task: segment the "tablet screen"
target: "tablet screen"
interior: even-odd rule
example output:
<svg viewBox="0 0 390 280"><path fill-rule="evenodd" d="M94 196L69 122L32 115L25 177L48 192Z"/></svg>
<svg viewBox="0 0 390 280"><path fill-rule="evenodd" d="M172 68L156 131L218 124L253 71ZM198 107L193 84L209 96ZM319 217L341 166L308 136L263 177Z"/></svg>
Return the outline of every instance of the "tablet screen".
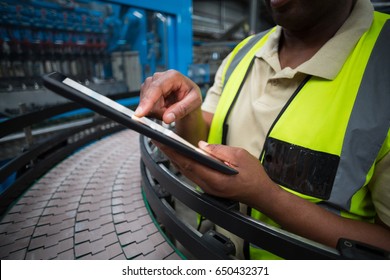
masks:
<svg viewBox="0 0 390 280"><path fill-rule="evenodd" d="M204 151L193 145L169 129L146 117L136 117L134 111L91 89L58 72L54 72L43 76L44 86L59 94L99 113L125 126L160 142L176 149L180 152L208 166L226 174L236 174L239 172Z"/></svg>
<svg viewBox="0 0 390 280"><path fill-rule="evenodd" d="M66 77L62 82L67 85L102 103L122 113L143 124L148 126L154 130L158 131L169 137L174 139L179 142L190 147L191 148L205 155L210 156L204 151L193 145L175 133L171 130L166 128L159 124L145 117L140 118L134 115L134 111L116 102L109 98L94 91L71 79Z"/></svg>

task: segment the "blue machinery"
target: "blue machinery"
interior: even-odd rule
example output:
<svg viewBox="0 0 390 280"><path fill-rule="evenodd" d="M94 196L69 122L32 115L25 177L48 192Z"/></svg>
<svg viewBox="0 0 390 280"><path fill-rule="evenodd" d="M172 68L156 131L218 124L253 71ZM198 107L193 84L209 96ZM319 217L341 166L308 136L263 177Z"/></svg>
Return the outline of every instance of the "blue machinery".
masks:
<svg viewBox="0 0 390 280"><path fill-rule="evenodd" d="M104 93L113 94L120 92L137 90L144 79L157 71L175 69L187 75L191 67L192 59L192 0L186 0L109 0L103 1L73 0L0 0L0 93L35 91L36 101L40 98L36 91L41 88L40 77L44 72L59 71L91 84ZM13 106L10 96L3 94L0 98L7 101L0 109L1 113Z"/></svg>
<svg viewBox="0 0 390 280"><path fill-rule="evenodd" d="M113 17L110 17L107 23L109 27L113 30L119 27L120 32L111 32L115 36L109 45L109 50L119 49L128 45L133 49L139 51L143 74L144 78L159 70L174 68L187 75L188 68L192 61L192 22L191 18L192 12L191 6L192 0L174 0L162 1L154 0L150 1L124 0L116 0L114 1L105 1L108 3L114 3L117 5L112 5L113 9ZM125 11L125 15L121 16Z"/></svg>
<svg viewBox="0 0 390 280"><path fill-rule="evenodd" d="M68 75L96 90L117 99L121 96L120 102L125 105L134 105L138 100L138 90L143 80L157 71L175 69L187 75L192 67L192 0L108 0L100 1L78 0L0 0L0 123L26 113L33 113L46 108L63 104L67 101L49 91L42 86L41 77L44 73L58 71ZM23 134L0 140L0 166L15 155L20 153L19 142L24 143ZM67 117L86 112L81 110L70 112ZM40 137L33 131L35 141Z"/></svg>

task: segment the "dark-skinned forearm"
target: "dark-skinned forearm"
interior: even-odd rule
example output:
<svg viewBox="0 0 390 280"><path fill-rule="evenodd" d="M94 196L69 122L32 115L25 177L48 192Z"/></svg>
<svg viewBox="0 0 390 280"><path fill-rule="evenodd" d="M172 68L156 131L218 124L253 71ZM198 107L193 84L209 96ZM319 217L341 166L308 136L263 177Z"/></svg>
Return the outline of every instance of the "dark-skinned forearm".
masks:
<svg viewBox="0 0 390 280"><path fill-rule="evenodd" d="M341 217L326 210L315 204L305 200L284 190L279 187L274 187L274 191L268 193L268 199L259 201L253 206L258 209L281 225L284 229L307 238L332 247L335 247L339 238L347 238L367 243L390 251L390 231L384 226L377 224L373 224Z"/></svg>

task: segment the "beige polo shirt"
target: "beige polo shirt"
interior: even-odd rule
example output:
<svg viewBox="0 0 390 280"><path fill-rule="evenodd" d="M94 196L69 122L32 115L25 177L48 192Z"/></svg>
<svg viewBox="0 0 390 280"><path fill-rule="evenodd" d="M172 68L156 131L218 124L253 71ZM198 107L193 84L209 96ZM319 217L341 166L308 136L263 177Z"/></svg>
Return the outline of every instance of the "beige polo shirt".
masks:
<svg viewBox="0 0 390 280"><path fill-rule="evenodd" d="M308 75L312 75L331 80L336 77L349 54L361 36L370 26L373 19L373 8L370 0L358 0L350 16L333 38L328 41L312 58L294 69L288 68L281 69L278 54L278 45L282 27L277 27L276 31L269 38L264 47L256 53L256 58L238 97L227 122L229 128L226 141L228 145L241 147L249 151L252 155L259 157L268 131L273 122L285 104L304 78ZM374 201L379 217L390 226L390 154L378 164L372 189ZM214 84L209 90L202 106L202 110L213 113L215 112L221 93L221 74L227 59L225 59L217 73Z"/></svg>

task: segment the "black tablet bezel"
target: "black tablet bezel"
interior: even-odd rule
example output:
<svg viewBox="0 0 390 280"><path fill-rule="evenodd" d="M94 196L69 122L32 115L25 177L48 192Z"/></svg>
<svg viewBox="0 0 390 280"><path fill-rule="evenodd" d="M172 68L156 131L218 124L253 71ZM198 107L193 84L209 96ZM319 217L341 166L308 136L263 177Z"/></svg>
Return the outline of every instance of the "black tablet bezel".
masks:
<svg viewBox="0 0 390 280"><path fill-rule="evenodd" d="M210 156L197 151L194 147L184 144L140 122L135 120L130 116L119 110L117 110L101 101L89 96L81 91L63 82L66 79L76 82L70 78L58 72L53 72L43 76L43 82L45 87L60 95L94 111L135 131L175 149L181 153L203 164L224 174L233 175L238 173L238 171L228 166L222 162ZM104 99L109 98L98 93L79 83L78 84L86 88ZM115 103L121 106L119 103Z"/></svg>

